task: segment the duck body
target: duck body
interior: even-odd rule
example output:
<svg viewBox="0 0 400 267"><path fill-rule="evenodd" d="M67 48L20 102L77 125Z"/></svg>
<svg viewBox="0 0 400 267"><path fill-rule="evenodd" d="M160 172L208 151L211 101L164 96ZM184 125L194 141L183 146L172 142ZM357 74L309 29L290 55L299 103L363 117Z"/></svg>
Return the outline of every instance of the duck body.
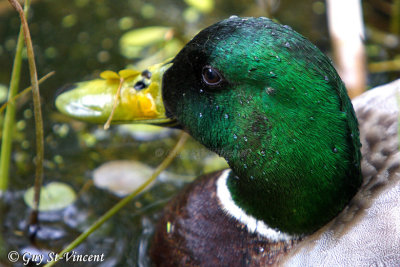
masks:
<svg viewBox="0 0 400 267"><path fill-rule="evenodd" d="M228 174L226 170L204 176L199 178L184 190L165 207L161 220L158 222L150 253L152 259L156 266L267 266L275 263L287 253L300 240L292 240L285 242L272 242L265 237L256 233L248 231L245 224L226 214L217 194L217 184L221 176Z"/></svg>

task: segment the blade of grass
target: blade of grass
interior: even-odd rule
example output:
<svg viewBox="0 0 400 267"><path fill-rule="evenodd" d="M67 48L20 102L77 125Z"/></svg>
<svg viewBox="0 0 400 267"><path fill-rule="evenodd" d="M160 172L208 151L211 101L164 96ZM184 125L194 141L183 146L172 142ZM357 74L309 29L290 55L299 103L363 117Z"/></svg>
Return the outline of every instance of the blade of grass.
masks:
<svg viewBox="0 0 400 267"><path fill-rule="evenodd" d="M40 191L43 179L43 165L44 151L43 128L43 124L41 108L40 97L36 66L33 47L29 29L28 24L21 6L17 0L8 0L10 4L14 7L19 14L23 30L25 43L27 52L29 67L32 89L34 109L35 124L36 144L36 161L35 182L34 207L30 217L30 229L34 229L31 237L34 237L36 233L38 222L38 211L40 196Z"/></svg>
<svg viewBox="0 0 400 267"><path fill-rule="evenodd" d="M155 180L162 171L167 168L172 161L177 155L180 151L188 138L188 134L183 131L176 145L168 155L156 169L149 179L145 182L137 189L129 195L122 199L102 216L95 221L87 230L80 235L57 255L63 255L68 252L69 252L83 242L87 237L101 226L105 222L121 209L140 193ZM49 267L54 265L59 259L57 256L56 259L46 264L45 267Z"/></svg>
<svg viewBox="0 0 400 267"><path fill-rule="evenodd" d="M0 197L6 191L8 187L9 173L11 150L13 138L13 133L15 121L15 112L16 114L15 104L13 99L18 91L20 78L22 59L22 52L24 44L23 31L22 25L21 25L16 48L16 52L14 60L10 84L9 89L8 98L9 104L5 114L2 137L1 153L0 158ZM29 1L26 1L24 8L26 14L28 14L29 6Z"/></svg>
<svg viewBox="0 0 400 267"><path fill-rule="evenodd" d="M28 92L32 89L32 86L29 86L16 95L10 99L0 107L0 115L6 107L11 103L15 103L13 102ZM55 73L55 71L52 71L47 74L40 79L39 79L38 83L39 85L50 77L54 75Z"/></svg>

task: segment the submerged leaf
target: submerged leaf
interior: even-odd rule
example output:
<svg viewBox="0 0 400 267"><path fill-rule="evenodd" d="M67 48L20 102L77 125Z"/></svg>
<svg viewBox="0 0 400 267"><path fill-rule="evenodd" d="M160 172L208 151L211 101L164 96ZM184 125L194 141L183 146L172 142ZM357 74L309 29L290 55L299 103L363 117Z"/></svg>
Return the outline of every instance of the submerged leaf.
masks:
<svg viewBox="0 0 400 267"><path fill-rule="evenodd" d="M163 41L168 37L167 33L172 29L168 27L154 26L152 27L147 27L133 30L126 33L122 36L120 42L122 46L137 46L142 47L147 46Z"/></svg>
<svg viewBox="0 0 400 267"><path fill-rule="evenodd" d="M93 180L96 187L108 190L119 196L123 196L128 194L134 191L140 186L150 177L154 170L149 166L139 162L124 160L120 160L118 161L113 161L105 163L93 171Z"/></svg>
<svg viewBox="0 0 400 267"><path fill-rule="evenodd" d="M93 180L96 187L107 190L118 196L124 196L131 193L140 187L154 172L154 168L137 161L125 160L116 160L104 163L93 171ZM159 180L165 182L171 182L179 184L193 181L194 177L190 175L185 175L164 171L156 178Z"/></svg>
<svg viewBox="0 0 400 267"><path fill-rule="evenodd" d="M166 27L156 26L151 27L147 27L133 30L126 33L121 37L120 42L120 46L121 52L125 57L130 58L140 58L144 56L149 49L155 52L162 48L160 45L172 39L173 35L173 31L172 28Z"/></svg>
<svg viewBox="0 0 400 267"><path fill-rule="evenodd" d="M191 6L195 8L201 12L206 13L207 13L211 12L214 8L214 0L185 0L186 3Z"/></svg>
<svg viewBox="0 0 400 267"><path fill-rule="evenodd" d="M77 198L76 194L72 188L68 185L63 183L57 182L52 182L41 188L39 211L51 211L63 209L73 203ZM27 190L24 196L24 200L27 205L32 208L34 207L34 188L32 187Z"/></svg>

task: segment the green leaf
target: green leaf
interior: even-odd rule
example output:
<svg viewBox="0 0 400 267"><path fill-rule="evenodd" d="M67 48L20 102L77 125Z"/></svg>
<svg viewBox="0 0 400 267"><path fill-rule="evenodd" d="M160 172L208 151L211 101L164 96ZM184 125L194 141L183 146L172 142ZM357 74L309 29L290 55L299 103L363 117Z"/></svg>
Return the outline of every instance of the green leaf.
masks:
<svg viewBox="0 0 400 267"><path fill-rule="evenodd" d="M116 72L108 70L104 71L100 73L100 77L103 79L110 80L118 80L118 82L120 78L119 76Z"/></svg>
<svg viewBox="0 0 400 267"><path fill-rule="evenodd" d="M52 182L42 187L41 192L40 198L39 211L51 211L63 209L73 203L77 198L76 194L72 188L68 185L63 183L57 182ZM30 208L34 207L33 201L34 197L34 188L32 187L27 190L24 196L24 201Z"/></svg>
<svg viewBox="0 0 400 267"><path fill-rule="evenodd" d="M0 103L3 102L5 102L7 99L8 90L7 86L3 85L4 84L0 84Z"/></svg>
<svg viewBox="0 0 400 267"><path fill-rule="evenodd" d="M167 39L168 35L167 33L172 29L169 27L154 26L152 27L147 27L133 30L126 33L122 36L120 42L122 47L127 46L135 46L142 47L152 45L158 43Z"/></svg>
<svg viewBox="0 0 400 267"><path fill-rule="evenodd" d="M129 69L125 69L123 70L122 70L118 72L119 76L123 78L124 79L129 79L134 78L139 75L141 74L141 72L137 70Z"/></svg>
<svg viewBox="0 0 400 267"><path fill-rule="evenodd" d="M211 12L214 8L214 0L185 0L186 4L187 4L192 7L193 7L203 13L207 13Z"/></svg>

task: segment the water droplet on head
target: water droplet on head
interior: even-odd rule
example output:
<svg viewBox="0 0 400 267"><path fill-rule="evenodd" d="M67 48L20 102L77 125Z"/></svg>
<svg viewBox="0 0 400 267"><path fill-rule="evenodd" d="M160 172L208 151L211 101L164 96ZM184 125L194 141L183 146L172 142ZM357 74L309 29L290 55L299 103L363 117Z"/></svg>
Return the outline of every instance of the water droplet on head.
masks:
<svg viewBox="0 0 400 267"><path fill-rule="evenodd" d="M271 77L276 77L276 74L272 71L269 72L269 73Z"/></svg>
<svg viewBox="0 0 400 267"><path fill-rule="evenodd" d="M239 17L237 15L233 15L228 18L230 19L235 19Z"/></svg>
<svg viewBox="0 0 400 267"><path fill-rule="evenodd" d="M264 252L264 248L263 247L259 247L259 252L262 252L260 253Z"/></svg>
<svg viewBox="0 0 400 267"><path fill-rule="evenodd" d="M250 73L258 69L254 67L248 70L249 74Z"/></svg>
<svg viewBox="0 0 400 267"><path fill-rule="evenodd" d="M245 164L242 166L246 169L247 169L247 165Z"/></svg>
<svg viewBox="0 0 400 267"><path fill-rule="evenodd" d="M268 95L274 95L275 93L275 89L271 87L267 87L265 90Z"/></svg>
<svg viewBox="0 0 400 267"><path fill-rule="evenodd" d="M261 151L260 152L263 157L265 156L265 151L263 150Z"/></svg>
<svg viewBox="0 0 400 267"><path fill-rule="evenodd" d="M202 89L200 89L199 92L202 93L205 91Z"/></svg>
<svg viewBox="0 0 400 267"><path fill-rule="evenodd" d="M254 176L250 176L250 179L253 180L254 178Z"/></svg>
<svg viewBox="0 0 400 267"><path fill-rule="evenodd" d="M283 27L287 29L292 30L292 28L288 25L283 25Z"/></svg>
<svg viewBox="0 0 400 267"><path fill-rule="evenodd" d="M256 56L254 56L255 61L258 62L261 60Z"/></svg>
<svg viewBox="0 0 400 267"><path fill-rule="evenodd" d="M235 134L233 134L233 138L236 140L237 139L237 135Z"/></svg>
<svg viewBox="0 0 400 267"><path fill-rule="evenodd" d="M285 47L290 48L290 44L291 43L287 42L285 43Z"/></svg>
<svg viewBox="0 0 400 267"><path fill-rule="evenodd" d="M224 114L224 118L227 119L229 118L229 115L228 114Z"/></svg>
<svg viewBox="0 0 400 267"><path fill-rule="evenodd" d="M279 155L280 154L279 151L276 151L276 154Z"/></svg>
<svg viewBox="0 0 400 267"><path fill-rule="evenodd" d="M310 117L310 120L313 121L314 121L314 117Z"/></svg>
<svg viewBox="0 0 400 267"><path fill-rule="evenodd" d="M202 116L202 113L199 113L199 117L202 118L203 114Z"/></svg>
<svg viewBox="0 0 400 267"><path fill-rule="evenodd" d="M325 81L329 81L329 80L328 76L324 76Z"/></svg>
<svg viewBox="0 0 400 267"><path fill-rule="evenodd" d="M217 104L216 109L217 110L219 110L219 106Z"/></svg>
<svg viewBox="0 0 400 267"><path fill-rule="evenodd" d="M271 32L271 35L275 36L277 34L275 32Z"/></svg>
<svg viewBox="0 0 400 267"><path fill-rule="evenodd" d="M243 138L246 143L248 140L246 136L243 137Z"/></svg>
<svg viewBox="0 0 400 267"><path fill-rule="evenodd" d="M277 54L276 58L278 62L281 62L281 59Z"/></svg>
<svg viewBox="0 0 400 267"><path fill-rule="evenodd" d="M335 147L332 149L333 153L337 153L338 151L339 150Z"/></svg>

